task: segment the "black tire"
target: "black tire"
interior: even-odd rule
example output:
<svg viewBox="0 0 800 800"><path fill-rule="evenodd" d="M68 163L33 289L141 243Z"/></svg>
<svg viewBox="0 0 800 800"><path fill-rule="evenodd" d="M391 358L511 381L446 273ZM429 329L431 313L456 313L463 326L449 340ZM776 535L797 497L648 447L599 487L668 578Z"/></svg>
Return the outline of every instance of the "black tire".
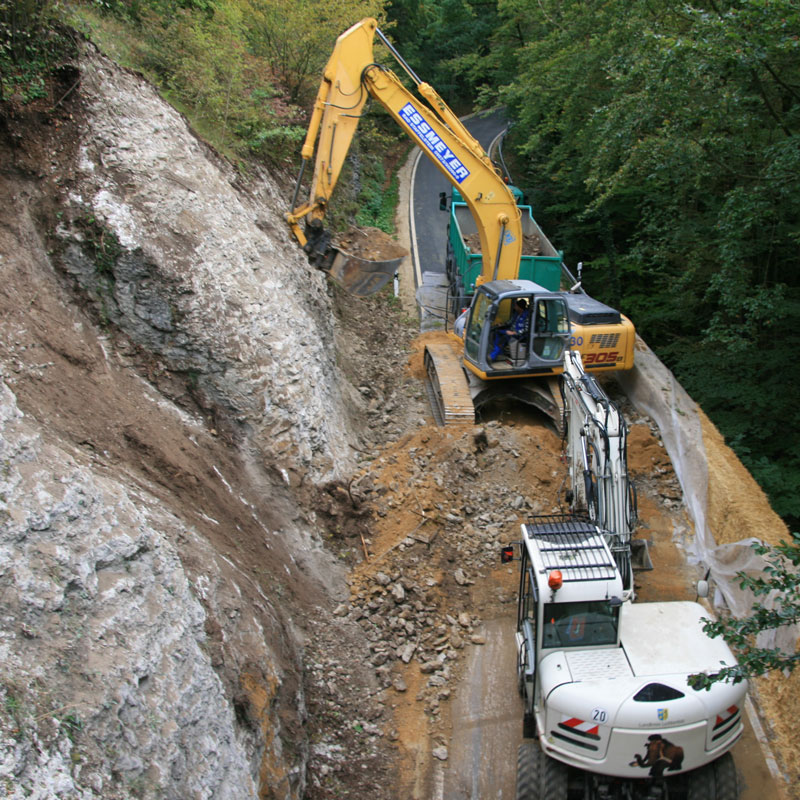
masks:
<svg viewBox="0 0 800 800"><path fill-rule="evenodd" d="M456 276L453 286L453 293L451 301L452 305L451 306L454 319L458 317L461 311L462 305L464 299L463 294L463 284L460 276Z"/></svg>
<svg viewBox="0 0 800 800"><path fill-rule="evenodd" d="M736 770L733 758L730 753L726 753L710 765L714 767L716 800L738 800L739 794L738 782Z"/></svg>
<svg viewBox="0 0 800 800"><path fill-rule="evenodd" d="M522 742L518 749L518 758L516 782L516 800L539 800L539 772L542 755L538 743L534 741Z"/></svg>
<svg viewBox="0 0 800 800"><path fill-rule="evenodd" d="M537 734L536 722L534 714L525 712L523 718L523 738L528 739L532 739L536 738Z"/></svg>
<svg viewBox="0 0 800 800"><path fill-rule="evenodd" d="M713 763L692 771L687 774L687 800L713 800L716 796L716 785L714 765Z"/></svg>
<svg viewBox="0 0 800 800"><path fill-rule="evenodd" d="M544 755L542 764L540 768L540 800L567 800L568 794L568 768L566 764Z"/></svg>
<svg viewBox="0 0 800 800"><path fill-rule="evenodd" d="M449 236L449 226L448 224L447 233L446 256L446 274L448 281L452 282L456 277L455 260L453 251Z"/></svg>

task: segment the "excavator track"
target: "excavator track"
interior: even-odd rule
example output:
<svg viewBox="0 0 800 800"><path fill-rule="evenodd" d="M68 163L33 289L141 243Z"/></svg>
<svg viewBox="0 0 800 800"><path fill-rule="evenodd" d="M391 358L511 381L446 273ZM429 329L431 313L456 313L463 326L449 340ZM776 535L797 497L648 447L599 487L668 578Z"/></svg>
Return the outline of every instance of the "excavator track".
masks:
<svg viewBox="0 0 800 800"><path fill-rule="evenodd" d="M426 387L435 421L440 426L455 424L473 424L475 417L475 413L470 391L460 361L454 354L452 347L448 344L428 344L425 349L424 359L426 371Z"/></svg>

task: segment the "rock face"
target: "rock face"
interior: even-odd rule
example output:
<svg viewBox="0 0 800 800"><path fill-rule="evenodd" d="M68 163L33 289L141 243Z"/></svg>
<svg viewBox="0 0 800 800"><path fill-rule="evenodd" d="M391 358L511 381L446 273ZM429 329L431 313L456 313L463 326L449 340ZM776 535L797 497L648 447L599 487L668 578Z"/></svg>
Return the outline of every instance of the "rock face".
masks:
<svg viewBox="0 0 800 800"><path fill-rule="evenodd" d="M122 797L116 785L129 787L143 778L153 786L171 786L172 796L237 798L256 794L246 748L239 741L233 710L206 651L205 614L172 543L183 524L145 492L133 492L114 479L99 475L86 463L45 440L19 410L13 395L3 382L0 386L0 454L4 467L0 488L7 509L0 539L3 630L0 652L4 673L3 699L5 710L3 776L18 781L20 798L26 788L36 787L39 796ZM84 730L103 744L105 758L79 746L79 736Z"/></svg>
<svg viewBox="0 0 800 800"><path fill-rule="evenodd" d="M63 244L63 266L76 279L107 320L163 363L166 369L188 375L207 404L225 411L241 425L240 432L265 459L281 464L287 475L323 480L341 476L353 460L346 443L350 425L335 376L332 310L322 274L312 269L282 223L286 209L276 185L264 175L243 188L235 171L192 134L179 114L160 99L152 87L96 56L84 63L81 85L86 102L86 123L80 140L75 180L57 233Z"/></svg>
<svg viewBox="0 0 800 800"><path fill-rule="evenodd" d="M307 621L323 627L342 596L343 570L323 545L323 535L343 535L354 504L339 484L353 470L355 448L375 441L393 394L387 384L371 379L366 391L353 388L371 348L367 337L344 359L335 323L336 292L307 263L285 230L279 190L266 173L242 186L235 170L194 137L182 118L142 80L89 51L80 60L80 90L66 94L78 72L53 94L66 99L52 115L21 112L2 118L0 190L7 201L0 210L0 701L0 784L12 798L300 798L306 793L309 747L304 670Z"/></svg>

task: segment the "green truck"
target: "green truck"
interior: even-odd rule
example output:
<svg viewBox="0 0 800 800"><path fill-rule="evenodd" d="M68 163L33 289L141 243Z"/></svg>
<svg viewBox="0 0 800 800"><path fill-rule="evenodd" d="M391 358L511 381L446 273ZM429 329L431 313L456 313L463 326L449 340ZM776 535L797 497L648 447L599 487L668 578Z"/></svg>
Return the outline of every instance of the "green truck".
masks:
<svg viewBox="0 0 800 800"><path fill-rule="evenodd" d="M469 305L475 289L475 283L482 270L482 257L476 223L468 207L457 189L453 189L449 204L449 215L446 263L446 269L452 311L456 314ZM531 207L523 204L523 194L517 187L509 186L517 201L521 216L524 241L518 279L530 280L550 291L561 291L563 253L554 248L533 217ZM440 207L444 210L448 209L447 197L443 193L440 197Z"/></svg>

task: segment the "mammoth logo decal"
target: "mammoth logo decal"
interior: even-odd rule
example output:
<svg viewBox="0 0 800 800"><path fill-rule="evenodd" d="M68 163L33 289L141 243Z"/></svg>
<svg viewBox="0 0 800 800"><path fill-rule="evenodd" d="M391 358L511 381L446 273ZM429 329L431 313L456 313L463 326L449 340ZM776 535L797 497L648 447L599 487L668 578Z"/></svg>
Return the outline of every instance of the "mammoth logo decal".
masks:
<svg viewBox="0 0 800 800"><path fill-rule="evenodd" d="M644 758L636 753L633 760L628 766L636 766L644 768L650 767L649 777L660 778L665 770L676 771L681 769L684 756L683 748L673 744L658 734L650 735L645 745L646 751Z"/></svg>

